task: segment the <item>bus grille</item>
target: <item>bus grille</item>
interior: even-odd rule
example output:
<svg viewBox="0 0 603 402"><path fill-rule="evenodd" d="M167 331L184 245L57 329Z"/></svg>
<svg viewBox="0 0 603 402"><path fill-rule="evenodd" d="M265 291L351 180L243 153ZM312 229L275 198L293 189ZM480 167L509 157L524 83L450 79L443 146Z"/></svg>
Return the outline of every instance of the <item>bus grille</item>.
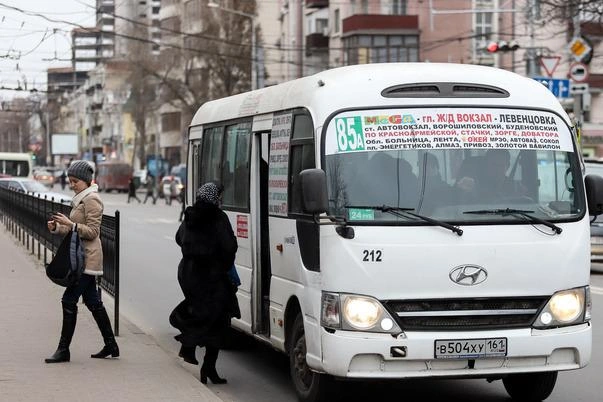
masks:
<svg viewBox="0 0 603 402"><path fill-rule="evenodd" d="M530 327L539 312L547 301L549 297L520 297L516 298L485 298L463 299L403 300L392 300L383 302L386 308L397 321L402 330L442 331L455 330L479 330L503 328L513 328Z"/></svg>

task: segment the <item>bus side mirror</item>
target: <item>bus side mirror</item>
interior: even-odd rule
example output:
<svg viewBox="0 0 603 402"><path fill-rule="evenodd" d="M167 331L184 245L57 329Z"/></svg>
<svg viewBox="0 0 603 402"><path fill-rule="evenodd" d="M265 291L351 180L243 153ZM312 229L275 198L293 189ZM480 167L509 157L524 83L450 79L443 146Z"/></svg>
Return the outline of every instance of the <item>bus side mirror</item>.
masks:
<svg viewBox="0 0 603 402"><path fill-rule="evenodd" d="M603 214L603 177L596 175L588 175L584 178L585 182L587 201L589 212L589 214L595 216Z"/></svg>
<svg viewBox="0 0 603 402"><path fill-rule="evenodd" d="M302 198L304 211L313 214L319 214L327 211L328 205L327 195L326 174L322 169L306 169L301 172L300 175L302 194Z"/></svg>

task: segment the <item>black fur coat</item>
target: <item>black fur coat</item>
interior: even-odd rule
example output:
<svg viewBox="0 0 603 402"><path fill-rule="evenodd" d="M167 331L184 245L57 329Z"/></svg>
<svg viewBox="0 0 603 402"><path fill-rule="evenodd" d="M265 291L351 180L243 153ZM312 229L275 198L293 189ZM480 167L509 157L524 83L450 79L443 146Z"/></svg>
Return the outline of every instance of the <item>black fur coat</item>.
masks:
<svg viewBox="0 0 603 402"><path fill-rule="evenodd" d="M236 289L229 280L227 273L233 264L237 247L237 241L227 216L220 208L208 203L198 202L185 210L185 217L176 234L176 242L181 247L182 257L178 267L178 280L185 298L173 311L170 316L170 324L182 332L175 338L187 346L197 345L201 346L208 345L219 347L220 342L229 326L231 317L241 317L235 294Z"/></svg>

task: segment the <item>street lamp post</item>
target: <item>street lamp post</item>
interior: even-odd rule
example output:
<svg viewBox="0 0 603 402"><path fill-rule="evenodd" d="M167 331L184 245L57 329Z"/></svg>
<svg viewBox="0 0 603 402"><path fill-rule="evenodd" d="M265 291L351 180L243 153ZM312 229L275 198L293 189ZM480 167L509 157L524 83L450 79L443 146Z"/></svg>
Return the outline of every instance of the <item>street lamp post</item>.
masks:
<svg viewBox="0 0 603 402"><path fill-rule="evenodd" d="M208 2L208 7L213 8L219 9L227 12L245 17L250 19L251 29L251 89L253 90L257 89L257 82L256 59L256 49L255 20L256 16L253 14L247 13L240 11L223 7L214 1Z"/></svg>

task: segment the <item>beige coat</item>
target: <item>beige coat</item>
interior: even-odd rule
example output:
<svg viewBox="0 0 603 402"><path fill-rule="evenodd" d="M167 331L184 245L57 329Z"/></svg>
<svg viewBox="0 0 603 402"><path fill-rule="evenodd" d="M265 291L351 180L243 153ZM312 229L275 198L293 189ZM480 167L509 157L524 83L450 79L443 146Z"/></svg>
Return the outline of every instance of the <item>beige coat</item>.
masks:
<svg viewBox="0 0 603 402"><path fill-rule="evenodd" d="M103 256L100 235L101 224L104 206L96 190L95 184L73 198L72 209L69 216L70 220L77 224L77 231L83 241L85 253L85 268L84 273L97 276L103 274ZM58 224L53 233L59 233L65 236L71 229L67 226Z"/></svg>

